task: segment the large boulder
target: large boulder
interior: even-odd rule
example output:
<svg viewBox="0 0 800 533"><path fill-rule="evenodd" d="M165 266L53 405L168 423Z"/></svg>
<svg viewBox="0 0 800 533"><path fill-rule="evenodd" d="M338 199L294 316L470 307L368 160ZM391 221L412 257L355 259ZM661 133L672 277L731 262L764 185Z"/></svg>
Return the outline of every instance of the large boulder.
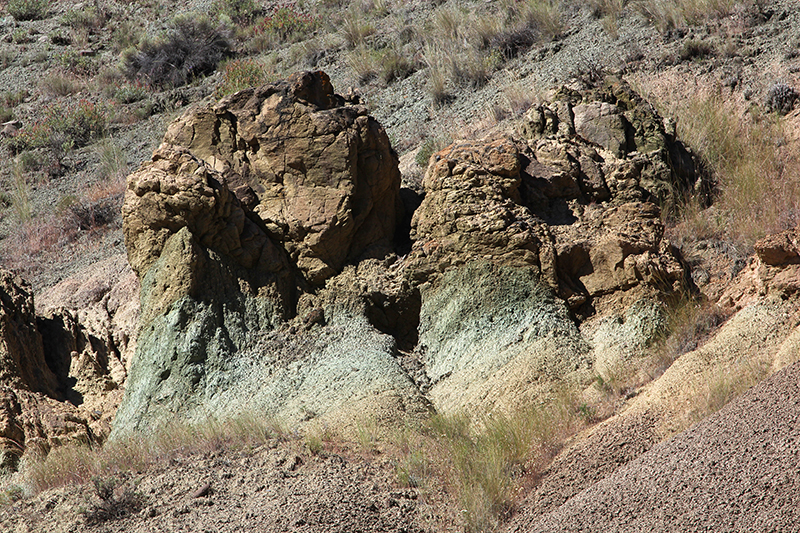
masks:
<svg viewBox="0 0 800 533"><path fill-rule="evenodd" d="M239 92L212 105L188 113L169 126L164 143L183 147L221 173L247 206L262 219L271 236L282 243L299 269L312 284L319 285L342 269L345 263L366 255L381 256L389 250L402 209L399 197L400 176L397 156L391 147L386 132L362 105L348 105L335 93L327 75L321 72L305 72L276 83Z"/></svg>

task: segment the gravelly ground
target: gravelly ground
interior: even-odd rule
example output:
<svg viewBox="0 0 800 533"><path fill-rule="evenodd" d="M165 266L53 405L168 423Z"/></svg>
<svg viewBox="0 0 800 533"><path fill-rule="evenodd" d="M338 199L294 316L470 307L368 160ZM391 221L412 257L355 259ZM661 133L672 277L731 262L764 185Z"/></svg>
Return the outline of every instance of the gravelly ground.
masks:
<svg viewBox="0 0 800 533"><path fill-rule="evenodd" d="M651 531L800 531L800 363L796 363L758 385L721 410L685 432L660 444L608 477L580 493L550 514L529 523L517 523L512 531L539 532L564 531L576 532Z"/></svg>

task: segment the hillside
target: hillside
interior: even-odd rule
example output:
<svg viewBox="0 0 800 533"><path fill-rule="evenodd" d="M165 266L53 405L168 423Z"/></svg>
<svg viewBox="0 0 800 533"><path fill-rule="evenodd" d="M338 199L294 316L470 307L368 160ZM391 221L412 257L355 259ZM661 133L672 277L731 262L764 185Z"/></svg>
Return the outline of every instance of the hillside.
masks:
<svg viewBox="0 0 800 533"><path fill-rule="evenodd" d="M251 1L86 3L9 0L0 21L1 150L0 179L0 461L3 467L0 524L15 531L174 531L185 527L210 531L592 531L790 529L796 524L795 414L800 248L797 238L800 102L800 10L789 0L660 3L651 1L339 2L256 3Z"/></svg>

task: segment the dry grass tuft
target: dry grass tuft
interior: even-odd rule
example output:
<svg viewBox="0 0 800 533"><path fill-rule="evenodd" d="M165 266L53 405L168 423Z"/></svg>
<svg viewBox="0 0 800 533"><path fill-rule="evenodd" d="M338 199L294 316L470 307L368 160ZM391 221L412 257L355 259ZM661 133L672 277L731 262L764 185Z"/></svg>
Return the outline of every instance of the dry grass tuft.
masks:
<svg viewBox="0 0 800 533"><path fill-rule="evenodd" d="M50 488L88 482L97 477L104 478L144 470L153 465L167 462L174 455L207 452L222 449L240 450L261 445L269 441L286 437L285 430L273 420L261 418L251 415L242 415L225 421L209 420L201 424L173 423L162 427L151 435L139 435L116 440L98 448L85 445L69 445L56 448L45 456L30 453L23 457L20 470L21 478L29 494L34 494Z"/></svg>
<svg viewBox="0 0 800 533"><path fill-rule="evenodd" d="M647 21L661 31L665 31L675 28L701 24L711 20L726 17L735 13L752 9L760 4L762 0L635 0L632 4L639 14Z"/></svg>
<svg viewBox="0 0 800 533"><path fill-rule="evenodd" d="M798 150L797 125L776 114L764 112L738 95L718 86L678 82L673 75L665 74L658 78L639 81L641 91L660 107L663 115L676 117L678 136L698 154L718 185L712 209L704 209L689 202L683 218L685 231L700 237L717 237L739 242L750 248L755 241L765 235L793 227L800 221L800 154ZM681 97L676 99L675 86L681 86Z"/></svg>
<svg viewBox="0 0 800 533"><path fill-rule="evenodd" d="M510 515L522 487L539 473L558 451L565 440L585 426L587 420L574 393L556 394L555 399L547 405L506 413L491 413L481 417L473 417L465 413L446 415L434 415L422 428L407 431L392 441L400 446L397 473L401 483L421 489L423 493L428 489L444 485L455 501L458 516L453 520L462 525L467 532L480 532L493 531Z"/></svg>

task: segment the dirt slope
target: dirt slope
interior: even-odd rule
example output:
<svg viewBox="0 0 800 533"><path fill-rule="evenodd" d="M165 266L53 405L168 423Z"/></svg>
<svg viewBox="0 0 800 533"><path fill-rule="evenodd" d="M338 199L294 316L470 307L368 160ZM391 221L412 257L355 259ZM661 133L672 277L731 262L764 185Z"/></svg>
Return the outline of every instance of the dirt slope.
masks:
<svg viewBox="0 0 800 533"><path fill-rule="evenodd" d="M798 531L800 521L800 422L800 364L796 363L761 383L718 412L687 431L658 445L611 476L585 490L551 513L532 523L518 525L514 530L530 532L576 531Z"/></svg>
<svg viewBox="0 0 800 533"><path fill-rule="evenodd" d="M391 464L386 459L342 455L331 453L312 454L296 442L282 443L275 441L249 452L233 454L222 450L200 455L176 457L166 465L141 475L134 474L124 481L119 477L116 498L121 499L121 492L134 486L141 497L141 505L129 507L125 516L117 520L93 522L90 513L101 501L90 484L48 491L31 500L24 500L0 511L0 530L17 533L108 532L265 532L398 532L419 533L433 530L422 526L425 507L416 490L399 487Z"/></svg>

